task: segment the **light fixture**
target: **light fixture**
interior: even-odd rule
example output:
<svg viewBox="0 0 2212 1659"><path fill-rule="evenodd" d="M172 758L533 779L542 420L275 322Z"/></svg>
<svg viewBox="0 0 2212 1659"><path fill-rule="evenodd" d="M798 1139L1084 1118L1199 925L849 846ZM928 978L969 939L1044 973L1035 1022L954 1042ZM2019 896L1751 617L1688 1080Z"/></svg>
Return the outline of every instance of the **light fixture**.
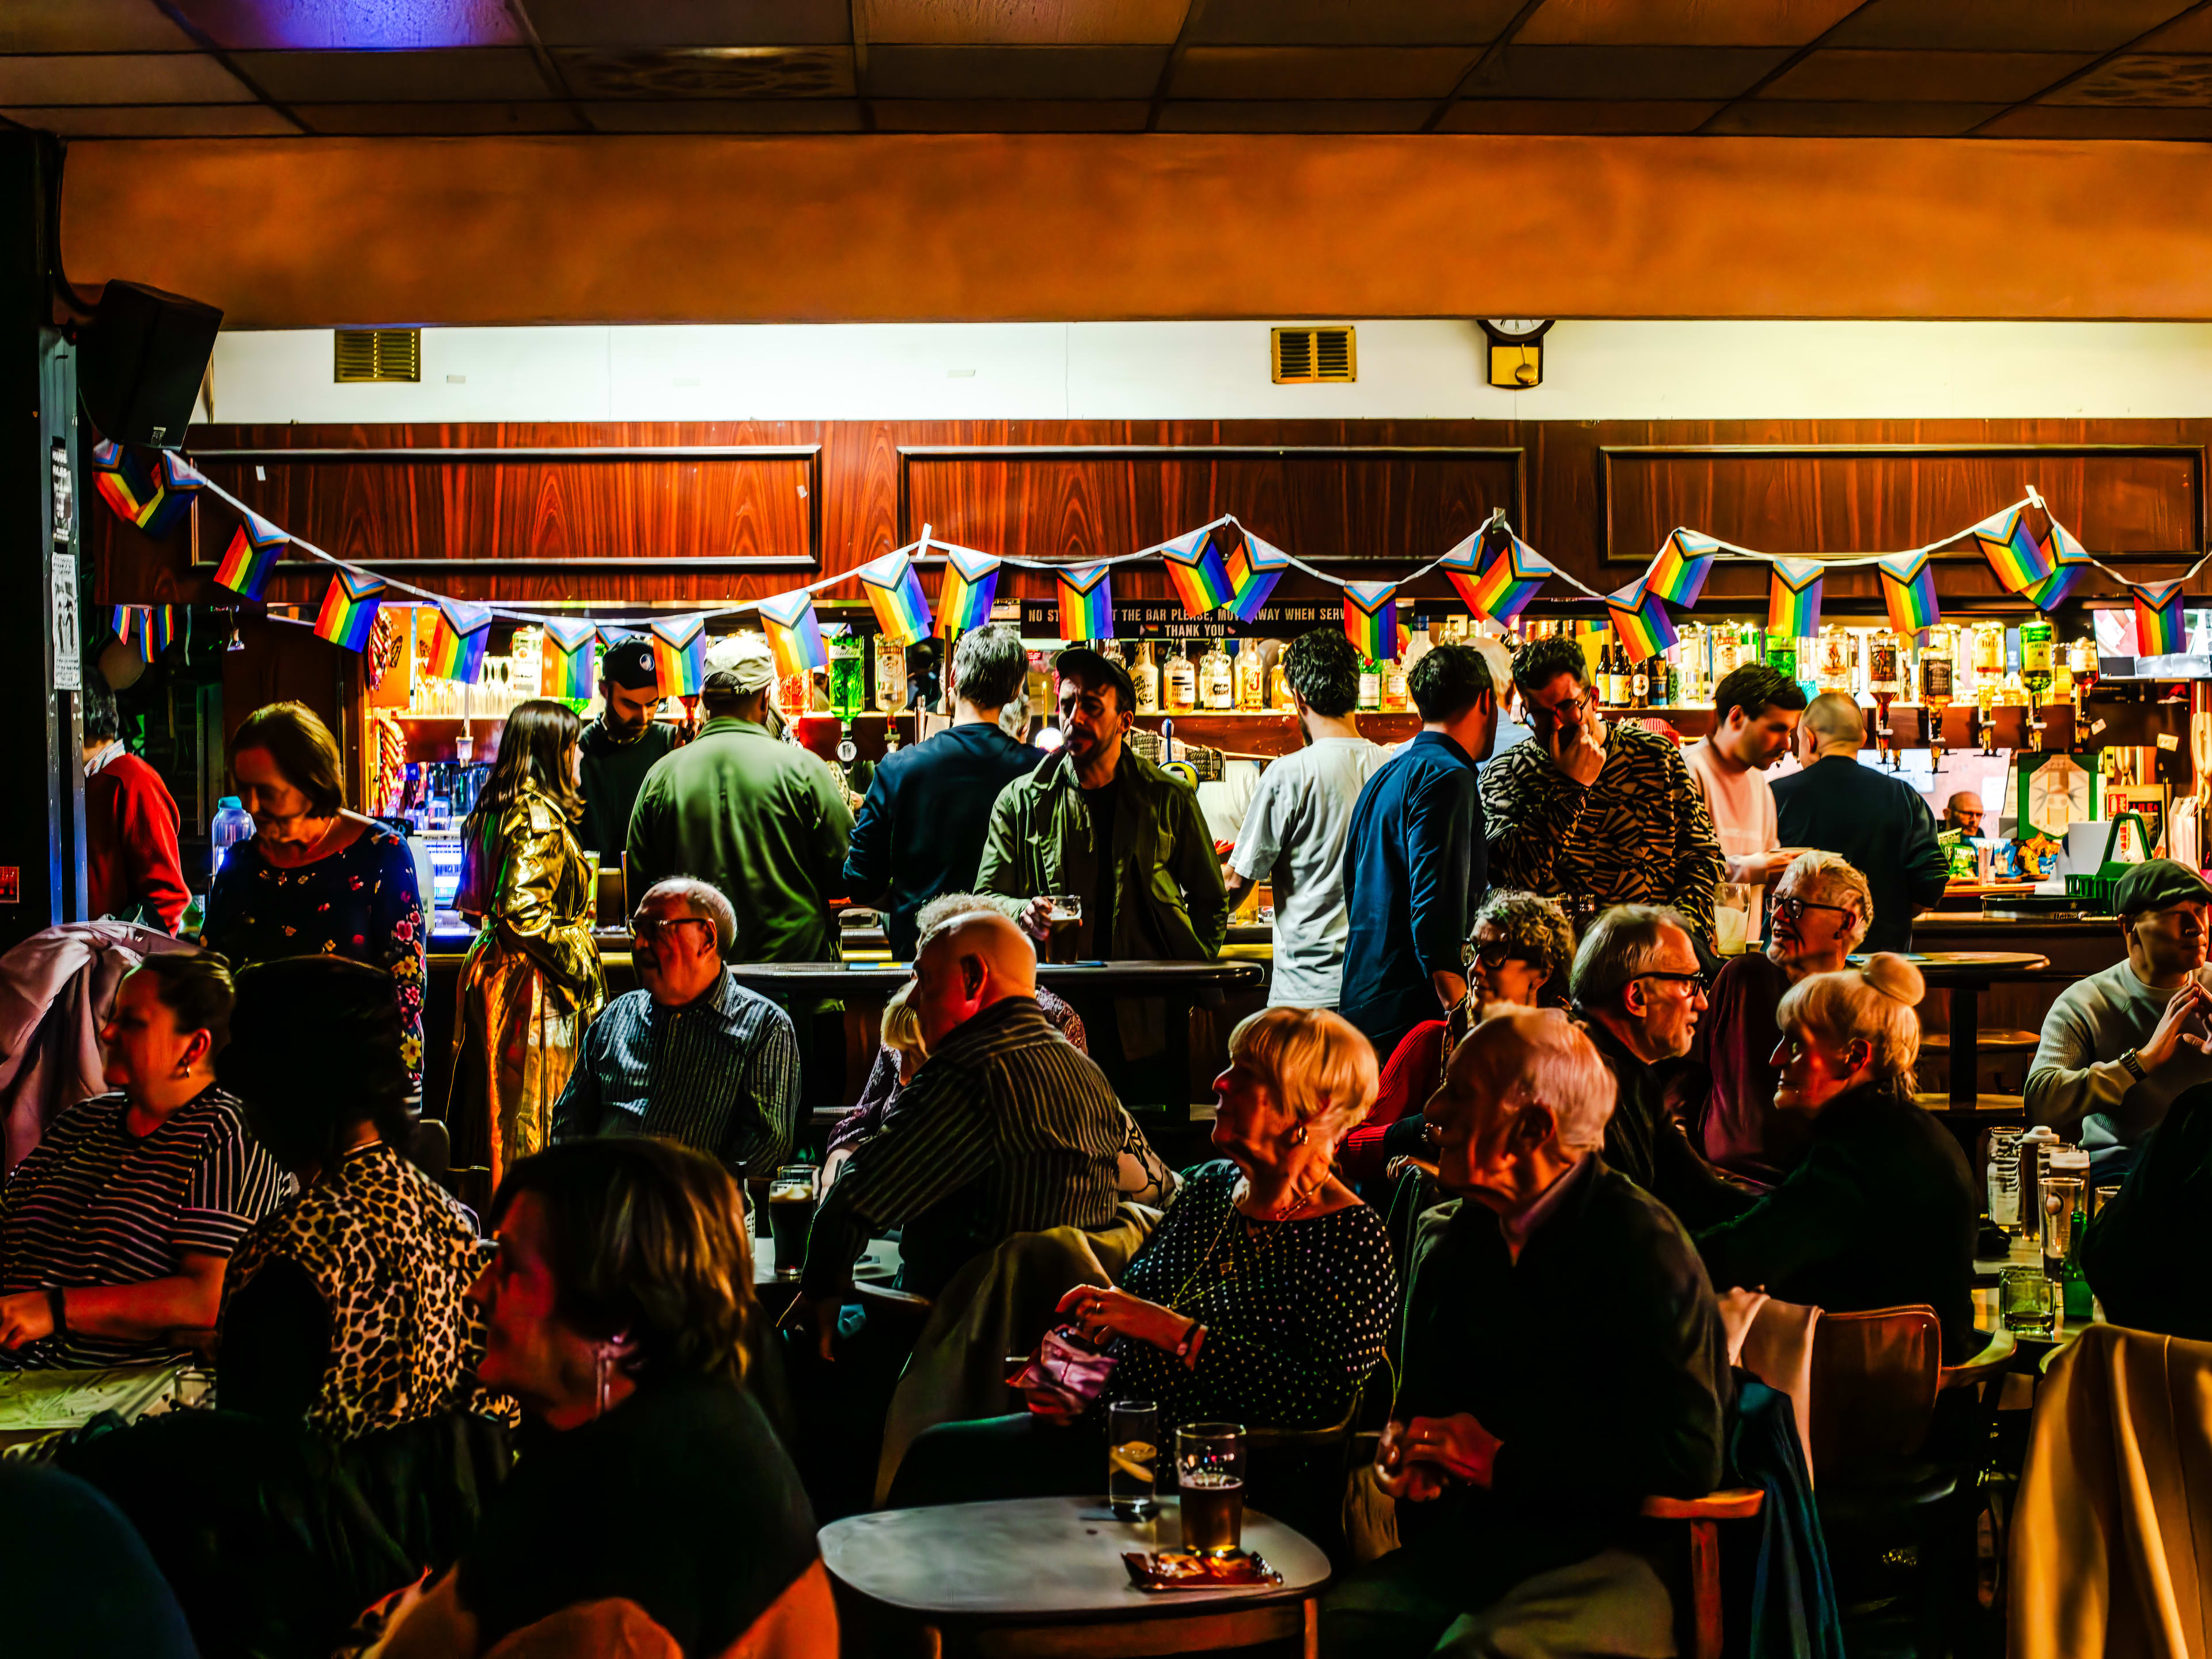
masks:
<svg viewBox="0 0 2212 1659"><path fill-rule="evenodd" d="M1504 390L1525 390L1540 384L1542 374L1542 337L1553 325L1553 320L1528 319L1483 319L1480 323L1488 339L1488 384Z"/></svg>

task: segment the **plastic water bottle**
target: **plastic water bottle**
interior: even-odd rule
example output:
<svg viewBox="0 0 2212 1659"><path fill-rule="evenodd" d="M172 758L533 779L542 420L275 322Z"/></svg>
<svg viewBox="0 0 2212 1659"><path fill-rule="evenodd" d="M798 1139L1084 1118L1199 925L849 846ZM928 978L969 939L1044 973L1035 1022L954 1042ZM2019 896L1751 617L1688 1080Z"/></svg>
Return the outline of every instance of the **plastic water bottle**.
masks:
<svg viewBox="0 0 2212 1659"><path fill-rule="evenodd" d="M219 874L228 848L234 844L250 838L255 833L252 817L243 807L240 797L224 796L218 800L218 810L212 821L210 836L213 849L211 875Z"/></svg>

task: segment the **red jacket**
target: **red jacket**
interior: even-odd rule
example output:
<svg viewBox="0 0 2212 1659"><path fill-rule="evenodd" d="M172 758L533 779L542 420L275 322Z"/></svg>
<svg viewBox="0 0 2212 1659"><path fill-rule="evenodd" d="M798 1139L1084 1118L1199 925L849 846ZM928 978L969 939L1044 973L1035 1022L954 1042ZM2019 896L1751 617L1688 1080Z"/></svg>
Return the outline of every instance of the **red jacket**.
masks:
<svg viewBox="0 0 2212 1659"><path fill-rule="evenodd" d="M86 833L90 913L94 918L124 915L142 901L173 934L191 899L179 859L179 809L157 773L143 760L125 752L86 780Z"/></svg>

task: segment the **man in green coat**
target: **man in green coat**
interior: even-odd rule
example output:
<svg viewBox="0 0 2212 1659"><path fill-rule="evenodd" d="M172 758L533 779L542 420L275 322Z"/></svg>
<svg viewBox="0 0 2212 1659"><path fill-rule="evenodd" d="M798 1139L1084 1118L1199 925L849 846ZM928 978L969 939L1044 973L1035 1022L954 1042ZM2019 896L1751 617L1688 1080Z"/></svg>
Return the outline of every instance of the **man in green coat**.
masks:
<svg viewBox="0 0 2212 1659"><path fill-rule="evenodd" d="M1084 907L1078 954L1085 960L1200 960L1216 957L1225 938L1228 904L1218 860L1193 789L1130 750L1124 743L1134 706L1133 687L1124 666L1088 649L1070 648L1055 659L1062 750L1002 790L995 805L978 875L978 890L1019 901L1058 895L1075 896ZM1111 1030L1091 1030L1103 1063L1128 1083L1134 1076L1115 1062L1150 1060L1165 1048L1165 1005L1158 998L1119 1000ZM1164 1099L1188 1091L1182 1080L1146 1074L1138 1088L1167 1090Z"/></svg>

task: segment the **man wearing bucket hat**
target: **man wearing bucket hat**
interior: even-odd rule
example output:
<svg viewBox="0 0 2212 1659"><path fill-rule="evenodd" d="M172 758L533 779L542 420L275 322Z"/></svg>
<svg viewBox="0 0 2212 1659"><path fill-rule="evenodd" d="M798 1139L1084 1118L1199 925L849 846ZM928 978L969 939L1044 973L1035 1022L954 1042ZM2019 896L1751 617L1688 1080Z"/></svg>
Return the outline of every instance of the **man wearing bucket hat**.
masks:
<svg viewBox="0 0 2212 1659"><path fill-rule="evenodd" d="M2206 970L2207 915L2212 889L2195 870L2172 860L2153 860L2130 868L2118 882L2112 901L2126 957L2117 964L2066 988L2046 1016L2024 1090L2028 1121L2078 1138L2100 1176L2125 1170L2141 1142L2161 1122L2173 1097L2190 1086L2212 1080L2211 988Z"/></svg>

